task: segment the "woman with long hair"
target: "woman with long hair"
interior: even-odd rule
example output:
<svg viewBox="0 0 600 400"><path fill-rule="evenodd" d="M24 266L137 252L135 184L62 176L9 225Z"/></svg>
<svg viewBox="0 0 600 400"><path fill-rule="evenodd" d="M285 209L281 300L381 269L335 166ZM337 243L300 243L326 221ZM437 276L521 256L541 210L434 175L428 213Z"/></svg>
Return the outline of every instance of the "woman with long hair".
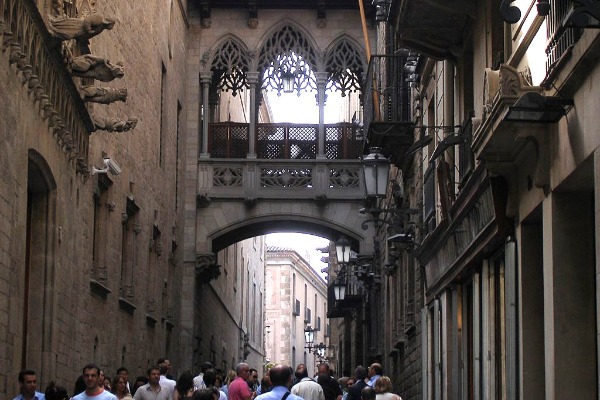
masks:
<svg viewBox="0 0 600 400"><path fill-rule="evenodd" d="M118 400L122 400L133 399L127 387L127 382L123 376L117 375L114 379L112 383L112 393L116 396Z"/></svg>
<svg viewBox="0 0 600 400"><path fill-rule="evenodd" d="M194 387L193 376L190 371L184 371L177 380L173 396L173 400L187 400L191 399L194 394Z"/></svg>
<svg viewBox="0 0 600 400"><path fill-rule="evenodd" d="M401 397L394 393L392 393L392 384L390 378L386 376L381 376L376 380L374 384L374 388L376 393L376 400L402 400Z"/></svg>

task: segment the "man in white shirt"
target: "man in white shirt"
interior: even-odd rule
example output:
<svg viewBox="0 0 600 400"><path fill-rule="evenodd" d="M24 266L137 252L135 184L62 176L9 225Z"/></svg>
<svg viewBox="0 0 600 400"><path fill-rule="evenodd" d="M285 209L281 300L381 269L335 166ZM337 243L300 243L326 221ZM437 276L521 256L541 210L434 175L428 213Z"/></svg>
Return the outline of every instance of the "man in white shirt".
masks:
<svg viewBox="0 0 600 400"><path fill-rule="evenodd" d="M117 397L113 394L106 390L101 386L99 386L100 372L100 368L94 364L88 364L83 369L83 375L86 387L85 391L72 398L72 400L117 400Z"/></svg>
<svg viewBox="0 0 600 400"><path fill-rule="evenodd" d="M195 390L206 388L205 381L204 383L203 375L208 369L212 369L214 365L210 362L203 362L201 366L201 371L198 376L194 377L193 381Z"/></svg>
<svg viewBox="0 0 600 400"><path fill-rule="evenodd" d="M300 397L306 400L325 400L324 392L320 384L316 382L308 376L308 372L305 364L299 364L296 369L295 375L299 382L294 385L291 389L291 393Z"/></svg>

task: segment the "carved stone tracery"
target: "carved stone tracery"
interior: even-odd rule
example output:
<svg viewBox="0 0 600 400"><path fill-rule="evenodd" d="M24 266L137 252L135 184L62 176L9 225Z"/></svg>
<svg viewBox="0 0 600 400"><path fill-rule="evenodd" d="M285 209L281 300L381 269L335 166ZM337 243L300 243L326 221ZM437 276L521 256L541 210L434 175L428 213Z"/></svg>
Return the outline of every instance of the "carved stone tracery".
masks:
<svg viewBox="0 0 600 400"><path fill-rule="evenodd" d="M367 67L362 52L348 40L344 38L338 41L327 53L325 63L325 67L328 75L327 90L339 90L344 97L347 92L354 91L360 91L364 75Z"/></svg>

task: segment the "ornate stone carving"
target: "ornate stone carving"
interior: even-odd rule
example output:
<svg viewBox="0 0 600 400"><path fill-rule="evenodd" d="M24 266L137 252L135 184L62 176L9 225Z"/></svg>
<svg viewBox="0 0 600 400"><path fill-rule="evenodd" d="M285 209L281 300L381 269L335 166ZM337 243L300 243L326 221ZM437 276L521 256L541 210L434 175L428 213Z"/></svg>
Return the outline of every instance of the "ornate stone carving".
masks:
<svg viewBox="0 0 600 400"><path fill-rule="evenodd" d="M239 187L243 186L243 181L244 173L243 168L223 167L215 167L213 173L213 185L216 187Z"/></svg>
<svg viewBox="0 0 600 400"><path fill-rule="evenodd" d="M74 76L85 78L93 78L104 82L108 82L124 76L124 70L122 61L115 64L112 64L108 59L90 54L87 54L74 58L71 64L72 74Z"/></svg>
<svg viewBox="0 0 600 400"><path fill-rule="evenodd" d="M92 14L84 19L63 17L61 16L58 17L48 16L48 29L53 36L61 40L77 39L80 40L87 40L99 34L105 30L109 30L113 28L115 23L114 19L109 17L105 17L100 14Z"/></svg>
<svg viewBox="0 0 600 400"><path fill-rule="evenodd" d="M134 129L138 121L138 117L131 117L126 120L119 118L113 118L95 115L91 115L96 130L102 130L110 132L125 132Z"/></svg>
<svg viewBox="0 0 600 400"><path fill-rule="evenodd" d="M221 275L220 269L220 265L216 264L217 259L215 254L211 253L205 254L198 253L196 256L196 264L195 268L196 276L201 283L207 283L214 279L216 279Z"/></svg>
<svg viewBox="0 0 600 400"><path fill-rule="evenodd" d="M89 86L85 86L81 88L82 99L87 102L92 102L104 104L108 104L119 101L126 102L127 98L127 88L118 88Z"/></svg>

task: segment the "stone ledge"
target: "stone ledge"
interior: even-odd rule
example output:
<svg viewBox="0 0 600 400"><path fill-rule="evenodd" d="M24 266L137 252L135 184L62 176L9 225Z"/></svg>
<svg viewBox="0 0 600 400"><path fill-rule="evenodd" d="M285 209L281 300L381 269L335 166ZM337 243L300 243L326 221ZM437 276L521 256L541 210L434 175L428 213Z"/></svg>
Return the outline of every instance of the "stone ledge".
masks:
<svg viewBox="0 0 600 400"><path fill-rule="evenodd" d="M137 308L133 303L122 297L119 297L119 307L123 310L132 315Z"/></svg>
<svg viewBox="0 0 600 400"><path fill-rule="evenodd" d="M107 296L112 292L108 287L98 281L94 279L90 279L90 286L92 293L97 295L105 300L106 300Z"/></svg>

